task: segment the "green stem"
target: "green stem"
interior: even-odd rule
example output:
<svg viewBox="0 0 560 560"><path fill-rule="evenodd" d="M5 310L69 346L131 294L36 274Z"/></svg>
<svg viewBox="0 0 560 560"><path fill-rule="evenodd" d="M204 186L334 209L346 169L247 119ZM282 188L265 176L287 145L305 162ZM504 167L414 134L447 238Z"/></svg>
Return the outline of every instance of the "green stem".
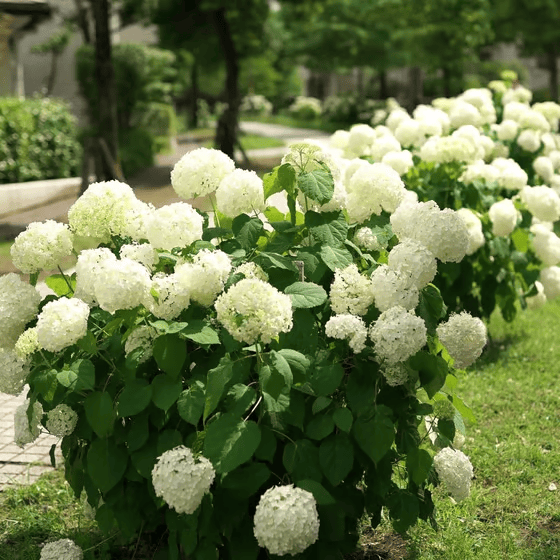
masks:
<svg viewBox="0 0 560 560"><path fill-rule="evenodd" d="M69 290L73 295L74 291L74 290L69 281L63 270L61 269L60 265L58 265L58 269L68 287Z"/></svg>
<svg viewBox="0 0 560 560"><path fill-rule="evenodd" d="M212 206L214 215L215 223L218 227L221 227L219 219L216 201L215 193L210 193L209 196Z"/></svg>

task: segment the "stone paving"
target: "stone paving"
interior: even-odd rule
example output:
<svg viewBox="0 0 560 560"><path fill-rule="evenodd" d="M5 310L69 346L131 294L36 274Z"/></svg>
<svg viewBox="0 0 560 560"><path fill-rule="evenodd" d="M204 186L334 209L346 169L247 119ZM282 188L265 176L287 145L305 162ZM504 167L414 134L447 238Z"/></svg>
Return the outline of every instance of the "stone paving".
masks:
<svg viewBox="0 0 560 560"><path fill-rule="evenodd" d="M41 474L52 469L49 453L52 445L58 443L59 439L46 433L40 436L34 443L26 445L23 449L14 444L14 413L18 406L25 401L25 389L21 396L16 397L0 393L0 491L8 487L20 484L30 484L37 480ZM141 199L159 206L180 200L169 185L169 171L183 154L198 146L191 144L187 146L179 144L175 153L158 158L158 165L145 174L144 180L134 185L136 194ZM241 127L245 132L284 139L287 145L309 139L319 143L326 143L328 135L322 132L304 129L293 129L277 125L270 125L259 123L242 123ZM13 216L4 221L9 224L24 225L33 221L42 221L49 219L63 221L69 208L76 198L72 198ZM280 147L248 151L248 157L256 159L260 157L282 156L288 149ZM62 461L59 445L56 452L57 465ZM3 269L0 273L9 272ZM155 176L150 178L150 172Z"/></svg>

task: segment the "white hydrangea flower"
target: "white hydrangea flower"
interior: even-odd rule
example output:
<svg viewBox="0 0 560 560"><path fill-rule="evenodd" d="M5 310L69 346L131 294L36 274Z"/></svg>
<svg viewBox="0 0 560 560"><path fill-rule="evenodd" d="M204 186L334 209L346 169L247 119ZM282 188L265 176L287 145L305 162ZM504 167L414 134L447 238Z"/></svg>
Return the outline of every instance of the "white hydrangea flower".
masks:
<svg viewBox="0 0 560 560"><path fill-rule="evenodd" d="M384 155L381 161L384 164L388 165L392 168L401 176L406 174L414 165L412 154L409 150L403 150L398 152L394 151L390 152Z"/></svg>
<svg viewBox="0 0 560 560"><path fill-rule="evenodd" d="M488 183L493 183L498 181L499 176L499 172L497 168L491 164L487 164L480 160L466 166L459 180L466 184L472 183L476 180L482 180Z"/></svg>
<svg viewBox="0 0 560 560"><path fill-rule="evenodd" d="M461 451L445 447L434 456L434 467L440 479L455 500L458 502L468 497L473 476L473 467L468 457Z"/></svg>
<svg viewBox="0 0 560 560"><path fill-rule="evenodd" d="M511 102L515 102L527 104L531 102L532 96L532 91L520 85L518 85L514 88L508 88L504 94L502 100L502 104L507 105L511 103Z"/></svg>
<svg viewBox="0 0 560 560"><path fill-rule="evenodd" d="M560 267L556 266L550 266L552 267L547 267L541 270L540 273L539 279L543 287L544 294L549 301L557 297L560 293Z"/></svg>
<svg viewBox="0 0 560 560"><path fill-rule="evenodd" d="M406 360L415 354L427 343L427 330L423 320L400 306L395 306L383 312L375 322L370 327L369 336L373 343L377 355L380 361L392 365Z"/></svg>
<svg viewBox="0 0 560 560"><path fill-rule="evenodd" d="M407 367L401 362L394 364L385 364L381 371L388 385L393 386L397 386L405 384L409 378L409 373Z"/></svg>
<svg viewBox="0 0 560 560"><path fill-rule="evenodd" d="M532 165L534 170L537 174L543 181L548 182L554 174L554 166L552 161L549 157L545 156L539 156L534 160Z"/></svg>
<svg viewBox="0 0 560 560"><path fill-rule="evenodd" d="M83 560L83 554L82 549L71 540L69 539L62 539L45 544L41 551L40 560Z"/></svg>
<svg viewBox="0 0 560 560"><path fill-rule="evenodd" d="M515 140L519 130L519 124L515 120L511 119L504 119L501 123L497 125L496 130L498 139L503 142L504 141L511 141Z"/></svg>
<svg viewBox="0 0 560 560"><path fill-rule="evenodd" d="M352 175L351 179L346 185L348 196L346 207L350 221L361 223L373 214L379 215L382 210L390 213L394 212L403 199L406 191L404 184L397 172L388 165L380 163L376 163L366 166L362 166Z"/></svg>
<svg viewBox="0 0 560 560"><path fill-rule="evenodd" d="M254 534L260 547L266 548L272 554L282 556L288 554L293 555L301 553L318 539L320 524L315 499L310 492L290 485L269 488L261 497L255 511L254 522Z"/></svg>
<svg viewBox="0 0 560 560"><path fill-rule="evenodd" d="M229 256L225 253L218 250L212 251L204 249L195 255L192 263L185 263L176 267L175 274L178 282L182 289L189 293L190 299L204 306L209 306L213 304L218 294L222 292L232 267Z"/></svg>
<svg viewBox="0 0 560 560"><path fill-rule="evenodd" d="M347 146L345 149L345 157L350 159L364 155L370 155L371 146L377 137L375 130L367 124L355 124L350 128Z"/></svg>
<svg viewBox="0 0 560 560"><path fill-rule="evenodd" d="M532 109L539 112L546 118L550 125L552 130L558 130L558 126L560 117L560 104L550 101L533 104Z"/></svg>
<svg viewBox="0 0 560 560"><path fill-rule="evenodd" d="M371 157L375 162L380 162L385 155L389 153L397 153L401 151L401 146L399 142L395 137L390 134L379 137L375 140L371 147Z"/></svg>
<svg viewBox="0 0 560 560"><path fill-rule="evenodd" d="M95 305L97 302L95 295L95 282L97 275L107 260L113 261L117 260L114 254L107 248L99 248L97 249L87 249L80 252L75 268L76 274L76 284L74 293L74 297L78 298L85 302L91 306Z"/></svg>
<svg viewBox="0 0 560 560"><path fill-rule="evenodd" d="M63 259L71 254L73 249L73 237L68 226L51 220L43 222L34 222L28 225L25 231L19 234L14 241L10 251L13 264L24 273L31 274L43 270L50 271L60 265Z"/></svg>
<svg viewBox="0 0 560 560"><path fill-rule="evenodd" d="M14 441L19 447L24 447L26 444L31 443L37 439L41 431L40 422L43 415L43 409L41 404L37 401L33 403L31 421L28 418L27 412L31 401L27 398L16 410L14 416L14 432L15 436Z"/></svg>
<svg viewBox="0 0 560 560"><path fill-rule="evenodd" d="M216 199L217 209L223 214L228 217L233 218L241 214L249 214L262 212L265 208L264 191L263 181L255 172L241 169L237 169L223 178L216 192Z"/></svg>
<svg viewBox="0 0 560 560"><path fill-rule="evenodd" d="M376 268L371 275L371 283L373 291L375 307L383 312L395 306L400 306L408 310L413 309L418 305L419 299L419 293L418 289L412 282L412 278L407 274L399 270L395 270L384 264Z"/></svg>
<svg viewBox="0 0 560 560"><path fill-rule="evenodd" d="M460 262L466 254L469 241L469 236L466 225L455 210L448 209L440 210L437 204L433 201L419 203L410 201L405 204L401 204L391 216L390 220L394 232L401 242L407 238L414 239L423 245L438 259L443 262Z"/></svg>
<svg viewBox="0 0 560 560"><path fill-rule="evenodd" d="M504 105L503 110L503 115L502 117L503 121L512 120L519 124L519 121L526 112L530 111L530 107L527 103L514 100L507 102L503 101Z"/></svg>
<svg viewBox="0 0 560 560"><path fill-rule="evenodd" d="M226 176L234 171L235 167L234 161L224 153L215 149L199 148L184 155L175 165L171 173L171 179L172 187L180 197L187 200L212 193L217 189L220 183Z"/></svg>
<svg viewBox="0 0 560 560"><path fill-rule="evenodd" d="M331 305L332 310L337 314L365 315L372 304L374 300L374 295L371 280L361 274L354 263L343 269L339 269L335 271L334 279L331 285L330 293Z"/></svg>
<svg viewBox="0 0 560 560"><path fill-rule="evenodd" d="M247 278L255 278L267 282L268 280L268 274L257 264L253 262L249 261L242 264L235 268L235 273L243 274Z"/></svg>
<svg viewBox="0 0 560 560"><path fill-rule="evenodd" d="M411 147L419 147L425 142L425 135L418 120L408 118L410 119L404 119L399 123L394 132L396 138L402 146Z"/></svg>
<svg viewBox="0 0 560 560"><path fill-rule="evenodd" d="M166 275L163 273L158 273L152 278L150 286L145 297L144 304L151 313L160 319L171 320L179 316L181 312L189 307L190 303L190 294L183 282L179 282L177 274Z"/></svg>
<svg viewBox="0 0 560 560"><path fill-rule="evenodd" d="M37 331L36 327L25 329L25 331L19 336L14 346L14 351L20 360L25 360L32 354L37 351L40 347L38 342Z"/></svg>
<svg viewBox="0 0 560 560"><path fill-rule="evenodd" d="M417 289L421 289L431 282L434 278L437 272L437 262L434 256L424 245L413 239L405 238L403 241L393 247L389 253L388 258L388 264L391 269L399 272L407 278L409 284L414 285Z"/></svg>
<svg viewBox="0 0 560 560"><path fill-rule="evenodd" d="M560 219L560 197L552 188L545 186L535 186L533 187L524 187L520 193L521 198L533 216L543 222L554 222Z"/></svg>
<svg viewBox="0 0 560 560"><path fill-rule="evenodd" d="M350 135L350 132L345 130L336 130L331 136L329 140L330 145L334 148L343 150L347 147Z"/></svg>
<svg viewBox="0 0 560 560"><path fill-rule="evenodd" d="M0 322L0 347L5 348L12 348L18 338L23 332L27 323L36 317L41 299L40 295L35 288L22 280L18 274L11 273L0 276L0 316L2 319Z"/></svg>
<svg viewBox="0 0 560 560"><path fill-rule="evenodd" d="M492 231L495 236L507 236L511 234L515 228L518 220L518 212L513 203L510 199L505 199L493 204L490 208L488 213L492 224Z"/></svg>
<svg viewBox="0 0 560 560"><path fill-rule="evenodd" d="M153 342L157 336L157 332L154 328L147 325L140 325L130 333L126 339L124 349L126 357L135 350L141 347L142 351L142 355L138 363L143 363L153 356Z"/></svg>
<svg viewBox="0 0 560 560"><path fill-rule="evenodd" d="M559 170L560 168L560 150L556 149L552 149L547 155L547 157L552 164L553 168L555 172Z"/></svg>
<svg viewBox="0 0 560 560"><path fill-rule="evenodd" d="M554 232L549 230L544 224L536 224L530 227L530 231L535 235L532 241L534 249L537 256L545 266L554 266L560 262L560 239Z"/></svg>
<svg viewBox="0 0 560 560"><path fill-rule="evenodd" d="M15 351L0 348L0 393L3 393L16 396L21 394L30 370L28 361L20 358Z"/></svg>
<svg viewBox="0 0 560 560"><path fill-rule="evenodd" d="M443 110L430 105L425 105L421 104L416 107L413 112L413 117L421 123L421 127L425 130L428 125L426 123L437 121L437 129L441 131L437 135L446 135L449 133L451 126L450 120L448 114Z"/></svg>
<svg viewBox="0 0 560 560"><path fill-rule="evenodd" d="M132 240L137 241L147 239L147 224L149 219L155 208L152 204L144 202L135 198L132 202L130 207L125 210L124 215L124 224L120 233L123 237L130 237Z"/></svg>
<svg viewBox="0 0 560 560"><path fill-rule="evenodd" d="M511 159L502 157L497 157L492 161L491 165L495 167L498 171L497 183L502 187L509 190L519 190L526 186L528 181L527 173L521 168L517 162Z"/></svg>
<svg viewBox="0 0 560 560"><path fill-rule="evenodd" d="M73 433L78 421L78 415L72 408L65 404L60 404L47 413L46 427L50 434L59 437L64 437Z"/></svg>
<svg viewBox="0 0 560 560"><path fill-rule="evenodd" d="M120 309L131 309L140 305L144 302L151 285L151 280L148 272L143 265L130 259L107 259L98 268L94 281L94 294L99 306L106 311L113 313Z"/></svg>
<svg viewBox="0 0 560 560"><path fill-rule="evenodd" d="M540 134L538 131L530 129L526 129L521 132L517 138L517 144L525 150L532 153L536 152L541 146L541 139Z"/></svg>
<svg viewBox="0 0 560 560"><path fill-rule="evenodd" d="M544 132L550 132L550 124L544 115L541 113L532 109L529 109L520 115L518 122L522 129L530 129L535 131Z"/></svg>
<svg viewBox="0 0 560 560"><path fill-rule="evenodd" d="M467 208L462 208L456 211L467 227L468 235L468 246L466 254L470 255L474 254L477 250L485 244L485 238L483 232L481 220L478 217L473 211Z"/></svg>
<svg viewBox="0 0 560 560"><path fill-rule="evenodd" d="M456 161L466 162L467 163L475 161L484 155L480 153L480 147L475 144L468 138L461 136L446 136L444 137L430 137L421 148L418 155L424 161L439 163L446 163Z"/></svg>
<svg viewBox="0 0 560 560"><path fill-rule="evenodd" d="M157 252L151 244L147 243L139 244L135 243L133 244L127 244L122 246L119 253L121 259L129 259L138 262L146 267L150 272L153 268L159 261L159 256Z"/></svg>
<svg viewBox="0 0 560 560"><path fill-rule="evenodd" d="M436 330L439 339L454 360L454 364L456 368L465 368L472 364L482 353L482 351L487 342L487 331L483 322L479 318L471 316L468 312L462 312L458 314L452 314L448 320L444 323L440 323Z"/></svg>
<svg viewBox="0 0 560 560"><path fill-rule="evenodd" d="M326 151L319 145L308 142L304 143L297 143L289 145L289 150L284 156L281 161L282 164L287 163L291 165L300 173L308 173L317 169L321 169L325 166L329 169L335 182L341 179L341 172L333 156Z"/></svg>
<svg viewBox="0 0 560 560"><path fill-rule="evenodd" d="M97 243L108 242L112 235L123 235L130 224L127 212L134 207L137 200L131 186L118 181L105 181L91 184L88 188L72 206L68 212L68 221L71 229L76 236L96 239Z"/></svg>
<svg viewBox="0 0 560 560"><path fill-rule="evenodd" d="M382 249L381 245L379 243L377 238L369 227L362 227L357 230L354 237L354 242L357 246L365 249L369 251L378 251Z"/></svg>
<svg viewBox="0 0 560 560"><path fill-rule="evenodd" d="M544 291L544 287L542 283L536 280L535 285L537 291L536 295L525 298L528 309L537 309L541 307L546 303L547 299L546 295Z"/></svg>
<svg viewBox="0 0 560 560"><path fill-rule="evenodd" d="M348 340L348 344L354 353L359 353L366 347L365 343L367 336L367 329L363 320L359 317L355 315L345 314L331 316L325 325L325 334L329 337L344 340Z"/></svg>
<svg viewBox="0 0 560 560"><path fill-rule="evenodd" d="M290 297L280 292L270 284L257 279L246 278L241 280L231 287L217 298L215 305L218 320L235 339L250 345L258 341L267 344L282 332L289 332L292 327L292 307Z"/></svg>
<svg viewBox="0 0 560 560"><path fill-rule="evenodd" d="M73 344L85 336L87 331L87 325L90 309L88 305L80 299L74 298L61 298L57 300L49 302L44 306L38 317L36 329L37 329L37 339L41 348L53 352L57 352Z"/></svg>
<svg viewBox="0 0 560 560"><path fill-rule="evenodd" d="M152 481L156 495L163 498L167 505L178 513L193 514L200 505L205 494L208 493L215 477L215 471L210 461L202 456L195 459L190 449L181 445L161 454L158 458L152 472Z"/></svg>
<svg viewBox="0 0 560 560"><path fill-rule="evenodd" d="M392 110L389 114L386 120L386 126L394 133L398 127L403 121L407 120L411 120L411 117L405 109L400 107Z"/></svg>
<svg viewBox="0 0 560 560"><path fill-rule="evenodd" d="M460 99L457 99L454 104L449 113L450 122L452 128L458 128L465 125L472 125L477 127L482 125L484 121L478 109L474 105Z"/></svg>
<svg viewBox="0 0 560 560"><path fill-rule="evenodd" d="M164 206L152 212L147 221L146 227L147 231L147 239L154 248L170 250L176 247L188 247L192 242L202 239L203 218L191 205L185 202L179 202Z"/></svg>

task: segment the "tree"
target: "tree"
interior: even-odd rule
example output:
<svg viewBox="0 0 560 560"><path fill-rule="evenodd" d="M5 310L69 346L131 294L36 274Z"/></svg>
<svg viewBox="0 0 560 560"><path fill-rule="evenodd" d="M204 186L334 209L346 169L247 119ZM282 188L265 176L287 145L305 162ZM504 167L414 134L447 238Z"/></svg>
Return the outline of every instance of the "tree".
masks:
<svg viewBox="0 0 560 560"><path fill-rule="evenodd" d="M550 98L555 101L559 99L557 58L560 51L560 0L491 0L492 6L492 21L498 39L504 41L516 41L521 44L523 54L531 56L538 56L544 58L544 67L549 71L549 90Z"/></svg>

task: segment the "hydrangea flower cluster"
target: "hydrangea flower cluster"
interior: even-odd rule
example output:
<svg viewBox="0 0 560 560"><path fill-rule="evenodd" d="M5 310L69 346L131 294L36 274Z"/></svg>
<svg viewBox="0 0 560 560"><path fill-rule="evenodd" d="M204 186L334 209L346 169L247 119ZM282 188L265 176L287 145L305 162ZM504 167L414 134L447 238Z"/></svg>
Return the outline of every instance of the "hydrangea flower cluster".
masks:
<svg viewBox="0 0 560 560"><path fill-rule="evenodd" d="M83 552L81 548L70 539L61 539L56 541L45 544L41 551L40 560L83 560Z"/></svg>
<svg viewBox="0 0 560 560"><path fill-rule="evenodd" d="M31 401L27 398L16 410L14 417L14 430L15 434L14 441L19 447L23 447L29 443L31 443L37 439L41 431L40 423L43 415L43 409L41 403L34 401L32 408L31 421L28 417L28 409Z"/></svg>
<svg viewBox="0 0 560 560"><path fill-rule="evenodd" d="M156 250L148 243L144 243L140 244L137 243L124 245L120 248L119 255L121 259L129 259L138 262L146 267L148 271L154 270L153 268L159 261L159 256Z"/></svg>
<svg viewBox="0 0 560 560"><path fill-rule="evenodd" d="M199 506L205 494L209 492L215 476L215 471L209 460L201 456L195 459L190 449L181 445L163 453L158 459L152 471L152 481L156 495L164 499L167 505L178 513L193 514Z"/></svg>
<svg viewBox="0 0 560 560"><path fill-rule="evenodd" d="M374 300L374 294L371 280L362 275L354 263L345 268L336 270L330 291L331 305L332 310L337 314L365 315Z"/></svg>
<svg viewBox="0 0 560 560"><path fill-rule="evenodd" d="M434 467L440 479L452 496L457 502L461 501L468 497L473 476L473 467L468 457L461 451L445 447L434 456Z"/></svg>
<svg viewBox="0 0 560 560"><path fill-rule="evenodd" d="M19 395L22 391L26 381L27 376L30 370L28 362L21 359L15 351L9 350L4 348L0 348L0 393L4 393L12 395Z"/></svg>
<svg viewBox="0 0 560 560"><path fill-rule="evenodd" d="M17 340L14 346L14 351L20 360L25 360L40 348L38 340L36 327L29 328L23 332Z"/></svg>
<svg viewBox="0 0 560 560"><path fill-rule="evenodd" d="M262 495L256 509L254 517L254 534L260 547L266 548L272 554L282 556L288 554L293 555L301 553L318 539L319 529L319 519L314 498L311 493L303 489L289 485L270 488Z"/></svg>
<svg viewBox="0 0 560 560"><path fill-rule="evenodd" d="M259 213L265 209L264 192L263 182L255 172L241 169L237 169L225 176L222 180L216 192L216 202L218 210L227 217L233 218L244 213L246 214Z"/></svg>
<svg viewBox="0 0 560 560"><path fill-rule="evenodd" d="M325 334L329 337L338 339L347 340L350 347L354 353L359 353L366 347L367 329L363 319L355 315L345 314L331 316L325 325Z"/></svg>
<svg viewBox="0 0 560 560"><path fill-rule="evenodd" d="M73 344L86 335L87 329L87 323L90 311L89 306L78 298L62 298L57 300L49 302L44 306L37 320L37 338L40 348L53 352L57 352Z"/></svg>
<svg viewBox="0 0 560 560"><path fill-rule="evenodd" d="M389 253L388 258L388 264L390 268L400 273L407 278L410 285L414 286L418 289L421 289L430 283L436 275L437 271L437 262L434 256L426 247L416 240L409 238L405 238L404 240L393 247Z"/></svg>
<svg viewBox="0 0 560 560"><path fill-rule="evenodd" d="M157 273L152 277L149 292L145 294L144 304L149 311L158 318L169 320L175 319L183 310L188 308L190 304L190 294L187 286L180 282L177 273L167 275L163 273Z"/></svg>
<svg viewBox="0 0 560 560"><path fill-rule="evenodd" d="M526 187L521 190L520 194L521 198L533 216L539 220L545 222L554 222L560 219L560 197L552 188L545 186L536 186L534 187Z"/></svg>
<svg viewBox="0 0 560 560"><path fill-rule="evenodd" d="M417 306L419 299L419 293L418 289L412 282L411 276L400 270L393 269L386 265L381 265L371 274L371 285L373 290L375 306L383 312L395 306L399 306L409 310L413 309Z"/></svg>
<svg viewBox="0 0 560 560"><path fill-rule="evenodd" d="M519 218L519 214L513 202L509 199L504 199L493 204L490 208L488 214L492 224L492 233L497 236L508 236L512 233L516 226Z"/></svg>
<svg viewBox="0 0 560 560"><path fill-rule="evenodd" d="M40 295L34 287L23 281L16 273L10 273L0 276L0 316L2 320L0 323L0 347L11 349L24 330L27 323L36 317L41 299Z"/></svg>
<svg viewBox="0 0 560 560"><path fill-rule="evenodd" d="M46 427L50 434L60 437L64 437L71 434L76 427L78 420L78 415L72 408L65 404L60 404L47 413Z"/></svg>
<svg viewBox="0 0 560 560"><path fill-rule="evenodd" d="M460 368L465 368L472 364L481 354L483 349L487 342L487 333L485 325L479 318L473 317L465 312L457 314L452 314L446 322L439 325L436 330L439 339L455 362L455 367Z"/></svg>
<svg viewBox="0 0 560 560"><path fill-rule="evenodd" d="M219 296L214 304L217 312L217 319L236 340L250 344L257 342L268 343L282 332L289 332L292 327L292 307L290 297L280 292L274 287L266 282L256 279L247 278L241 280Z"/></svg>
<svg viewBox="0 0 560 560"><path fill-rule="evenodd" d="M127 356L136 350L141 348L141 356L138 363L142 363L148 360L153 354L153 342L157 335L154 328L146 325L141 325L130 333L126 340L124 349L125 353L125 356Z"/></svg>
<svg viewBox="0 0 560 560"><path fill-rule="evenodd" d="M154 210L147 219L146 228L146 235L148 240L153 247L159 249L171 250L176 247L184 247L202 238L203 219L190 204L183 202L177 202Z"/></svg>
<svg viewBox="0 0 560 560"><path fill-rule="evenodd" d="M60 265L63 259L71 254L73 249L73 237L68 226L51 220L43 222L34 222L28 225L25 231L17 236L11 248L11 256L13 264L20 270L27 274L32 274L42 270L51 270Z"/></svg>

